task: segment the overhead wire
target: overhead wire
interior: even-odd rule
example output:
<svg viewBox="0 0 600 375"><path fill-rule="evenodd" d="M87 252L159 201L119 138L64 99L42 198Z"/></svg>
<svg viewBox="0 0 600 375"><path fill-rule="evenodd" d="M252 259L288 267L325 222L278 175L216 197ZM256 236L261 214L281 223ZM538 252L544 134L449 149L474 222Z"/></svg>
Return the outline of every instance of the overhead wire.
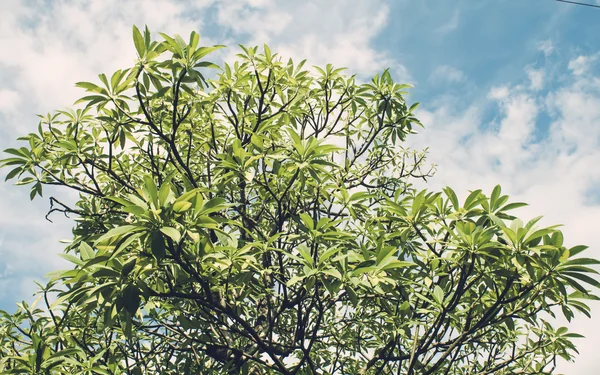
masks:
<svg viewBox="0 0 600 375"><path fill-rule="evenodd" d="M567 0L557 0L555 1L566 3L578 5L591 7L596 8L600 8L600 5L591 4Z"/></svg>

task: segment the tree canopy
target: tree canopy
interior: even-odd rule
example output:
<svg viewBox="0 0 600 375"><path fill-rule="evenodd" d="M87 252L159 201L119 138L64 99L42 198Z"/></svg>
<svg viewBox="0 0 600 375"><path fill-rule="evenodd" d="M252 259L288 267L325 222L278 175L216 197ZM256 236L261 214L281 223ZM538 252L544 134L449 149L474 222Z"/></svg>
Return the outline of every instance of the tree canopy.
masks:
<svg viewBox="0 0 600 375"><path fill-rule="evenodd" d="M475 189L462 201L450 187L438 192L416 189L413 181L433 174L425 162L426 152L407 148L404 140L421 125L404 96L409 85L394 83L388 70L365 83L333 66L304 68L304 62L286 61L266 47L242 47L234 63L217 65L204 58L223 46L200 47L198 34L193 32L188 40L163 34L156 42L149 31L133 27L133 39L138 56L135 66L100 76L98 83L77 82L86 92L78 108L42 116L37 132L22 137L24 147L8 149L1 166L9 168L7 178L31 187L31 198L42 196L44 186L55 185L77 194L74 203L50 197L50 213L73 217L73 238L61 254L73 267L52 273L35 304L21 303L15 313L0 312L0 374L410 374L552 374L557 357L571 359L576 350L572 340L581 336L552 325L552 315L561 313L570 320L576 311L590 316L585 299L596 299L588 288L599 286L592 267L600 262L580 256L586 246L565 247L558 227L537 227L539 217L525 223L508 212L525 204L509 201L498 186L488 193Z"/></svg>

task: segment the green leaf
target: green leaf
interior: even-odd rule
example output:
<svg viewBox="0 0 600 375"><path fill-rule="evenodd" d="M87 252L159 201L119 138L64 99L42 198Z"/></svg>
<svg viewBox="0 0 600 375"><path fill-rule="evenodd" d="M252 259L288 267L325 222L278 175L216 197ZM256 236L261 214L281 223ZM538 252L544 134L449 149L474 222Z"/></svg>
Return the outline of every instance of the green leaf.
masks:
<svg viewBox="0 0 600 375"><path fill-rule="evenodd" d="M140 305L141 299L140 292L134 285L130 284L122 291L123 305L125 309L129 312L129 314L133 316L137 311Z"/></svg>
<svg viewBox="0 0 600 375"><path fill-rule="evenodd" d="M205 202L201 209L198 213L202 215L206 215L211 213L220 211L232 206L230 204L226 204L226 200L222 198L218 197Z"/></svg>
<svg viewBox="0 0 600 375"><path fill-rule="evenodd" d="M216 64L211 62L205 61L202 61L193 66L196 68L203 67L205 67L215 69L220 69L220 67Z"/></svg>
<svg viewBox="0 0 600 375"><path fill-rule="evenodd" d="M94 258L95 254L94 250L85 242L82 241L80 244L79 249L81 255L81 259L84 261L90 260L90 259Z"/></svg>
<svg viewBox="0 0 600 375"><path fill-rule="evenodd" d="M172 227L163 227L159 229L161 232L170 238L176 243L179 243L181 236L180 232L176 229Z"/></svg>
<svg viewBox="0 0 600 375"><path fill-rule="evenodd" d="M490 197L490 203L491 211L495 211L496 207L496 201L497 203L499 196L500 198L501 191L501 187L500 185L496 185L493 190Z"/></svg>
<svg viewBox="0 0 600 375"><path fill-rule="evenodd" d="M193 56L193 60L197 61L209 54L218 50L226 47L222 45L214 45L216 46L208 47L201 47L197 49Z"/></svg>
<svg viewBox="0 0 600 375"><path fill-rule="evenodd" d="M165 181L160 187L158 194L158 201L160 206L163 207L167 204L167 200L171 192L171 186L169 182Z"/></svg>
<svg viewBox="0 0 600 375"><path fill-rule="evenodd" d="M121 275L121 273L111 268L105 267L101 267L91 275L97 278L103 277L114 278L119 278Z"/></svg>
<svg viewBox="0 0 600 375"><path fill-rule="evenodd" d="M570 257L571 257L575 256L584 251L588 248L588 246L580 245L570 248L569 251Z"/></svg>
<svg viewBox="0 0 600 375"><path fill-rule="evenodd" d="M392 269L409 267L416 266L416 264L412 262L399 260L395 259L397 260L392 260L386 263L381 267L381 264L380 266L383 271L384 270L388 270Z"/></svg>
<svg viewBox="0 0 600 375"><path fill-rule="evenodd" d="M93 83L89 82L78 82L74 85L77 87L86 89L87 91L99 93L105 93L105 90L101 87ZM6 149L5 152L7 152Z"/></svg>
<svg viewBox="0 0 600 375"><path fill-rule="evenodd" d="M542 237L548 234L550 234L556 231L557 230L553 229L545 228L546 229L541 229L536 231L526 238L523 242L526 243L530 243L536 240L537 239Z"/></svg>
<svg viewBox="0 0 600 375"><path fill-rule="evenodd" d="M564 262L558 267L560 268L564 268L571 265L585 265L583 266L590 265L596 265L600 264L600 261L592 258L578 258L574 259L571 259Z"/></svg>
<svg viewBox="0 0 600 375"><path fill-rule="evenodd" d="M160 34L165 40L167 49L174 53L174 54L179 56L180 58L183 57L183 49L175 39L171 37L166 34L162 33L159 32L159 36Z"/></svg>
<svg viewBox="0 0 600 375"><path fill-rule="evenodd" d="M458 198L456 194L450 187L447 187L443 189L444 192L450 200L455 210L458 210L460 207Z"/></svg>
<svg viewBox="0 0 600 375"><path fill-rule="evenodd" d="M329 259L333 256L337 254L341 249L338 247L332 247L319 256L319 260L318 261L319 265L321 265L323 264Z"/></svg>
<svg viewBox="0 0 600 375"><path fill-rule="evenodd" d="M106 241L116 237L120 237L126 234L132 234L139 231L144 229L140 227L135 225L126 225L117 227L110 230L95 241L94 246L98 246L98 244L104 244L108 242Z"/></svg>
<svg viewBox="0 0 600 375"><path fill-rule="evenodd" d="M443 290L439 285L435 285L432 295L434 299L434 301L438 303L439 305L443 305L444 298L444 294Z"/></svg>
<svg viewBox="0 0 600 375"><path fill-rule="evenodd" d="M586 294L577 291L569 295L569 300L576 299L596 300L600 300L600 298L596 296L590 294L584 293Z"/></svg>
<svg viewBox="0 0 600 375"><path fill-rule="evenodd" d="M135 267L137 259L136 257L132 257L131 259L124 264L121 270L121 275L123 278L127 278L128 275L132 272Z"/></svg>
<svg viewBox="0 0 600 375"><path fill-rule="evenodd" d="M127 236L122 238L115 244L115 248L113 252L110 256L110 260L118 256L125 250L129 247L128 246L144 235L144 232L142 232L138 231L138 232L128 235Z"/></svg>
<svg viewBox="0 0 600 375"><path fill-rule="evenodd" d="M502 212L518 208L523 207L528 205L526 203L516 202L515 203L511 203L506 205L498 210L500 212Z"/></svg>
<svg viewBox="0 0 600 375"><path fill-rule="evenodd" d="M305 213L301 213L299 216L301 219L303 223L309 230L313 230L315 228L314 223L312 219L309 215Z"/></svg>
<svg viewBox="0 0 600 375"><path fill-rule="evenodd" d="M84 261L83 261L79 258L70 254L62 253L61 254L57 254L61 257L66 260L79 266L83 266L84 265Z"/></svg>
<svg viewBox="0 0 600 375"><path fill-rule="evenodd" d="M562 246L563 244L563 236L562 232L558 231L556 231L552 234L551 238L552 244L556 246Z"/></svg>
<svg viewBox="0 0 600 375"><path fill-rule="evenodd" d="M598 280L594 279L587 275L579 273L573 272L562 272L561 275L572 277L587 283L597 288L600 288L600 283Z"/></svg>
<svg viewBox="0 0 600 375"><path fill-rule="evenodd" d="M515 232L511 229L503 226L501 229L509 240L514 244L518 243L517 242L517 236Z"/></svg>
<svg viewBox="0 0 600 375"><path fill-rule="evenodd" d="M164 258L166 254L166 250L164 238L160 232L154 232L151 236L151 249L152 253L156 259L160 260Z"/></svg>
<svg viewBox="0 0 600 375"><path fill-rule="evenodd" d="M196 50L197 47L199 42L200 37L199 34L194 31L192 31L190 35L190 40L189 44L190 48L190 51L192 51Z"/></svg>
<svg viewBox="0 0 600 375"><path fill-rule="evenodd" d="M297 245L297 249L300 254L305 261L305 264L311 267L314 267L314 261L311 255L310 250L306 245L302 244L298 246Z"/></svg>
<svg viewBox="0 0 600 375"><path fill-rule="evenodd" d="M286 284L287 287L290 287L296 284L304 279L303 277L296 275L290 278Z"/></svg>
<svg viewBox="0 0 600 375"><path fill-rule="evenodd" d="M141 33L138 28L134 25L133 28L133 38L135 47L139 57L141 57L145 55L145 44L144 39Z"/></svg>
<svg viewBox="0 0 600 375"><path fill-rule="evenodd" d="M569 285L578 291L582 293L588 293L587 289L581 285L578 281L572 278L568 277L562 277L562 279L566 281Z"/></svg>
<svg viewBox="0 0 600 375"><path fill-rule="evenodd" d="M562 337L569 338L585 338L585 336L580 334L574 333L565 333L567 334L563 334Z"/></svg>
<svg viewBox="0 0 600 375"><path fill-rule="evenodd" d="M127 206L132 205L132 202L129 201L119 197L109 196L105 198L108 199L117 203L123 206Z"/></svg>
<svg viewBox="0 0 600 375"><path fill-rule="evenodd" d="M350 301L354 307L357 307L359 302L357 294L353 288L351 286L347 285L345 287L346 294L348 295Z"/></svg>
<svg viewBox="0 0 600 375"><path fill-rule="evenodd" d="M380 264L385 260L386 260L394 255L394 253L398 251L398 249L392 246L388 246L386 247L382 247L380 251L377 253L376 264Z"/></svg>
<svg viewBox="0 0 600 375"><path fill-rule="evenodd" d="M13 178L23 171L22 167L18 167L12 170L6 175L5 180L6 181L7 181Z"/></svg>
<svg viewBox="0 0 600 375"><path fill-rule="evenodd" d="M481 195L481 191L480 189L471 192L465 201L464 205L463 207L468 210L472 209L473 208L484 199L486 199Z"/></svg>
<svg viewBox="0 0 600 375"><path fill-rule="evenodd" d="M176 212L181 213L186 211L190 209L192 205L192 203L187 201L178 201L173 204L173 210Z"/></svg>
<svg viewBox="0 0 600 375"><path fill-rule="evenodd" d="M150 200L156 207L159 206L158 198L158 194L157 187L155 183L153 178L150 176L146 175L145 177L144 175L144 182L145 190L148 194L150 198Z"/></svg>
<svg viewBox="0 0 600 375"><path fill-rule="evenodd" d="M130 213L136 216L140 216L147 215L148 210L144 208L139 206L133 205L129 206L127 206L122 208L123 211L129 213Z"/></svg>

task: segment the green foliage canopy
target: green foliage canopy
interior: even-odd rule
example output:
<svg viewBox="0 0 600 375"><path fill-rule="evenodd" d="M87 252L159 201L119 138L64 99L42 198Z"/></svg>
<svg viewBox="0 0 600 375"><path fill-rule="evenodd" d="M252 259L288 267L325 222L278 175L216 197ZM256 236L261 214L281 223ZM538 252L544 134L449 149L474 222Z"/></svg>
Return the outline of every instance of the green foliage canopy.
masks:
<svg viewBox="0 0 600 375"><path fill-rule="evenodd" d="M550 374L557 356L570 359L575 350L572 339L580 336L552 326L546 318L560 310L570 320L575 310L590 315L584 299L594 299L587 286L598 286L592 267L597 261L579 256L586 246L564 247L562 233L555 227L537 228L538 218L524 223L507 212L524 204L510 203L498 186L488 195L476 189L462 202L450 187L437 192L415 190L410 180L431 175L424 165L425 153L403 147L404 140L420 124L403 98L407 85L395 84L387 71L365 84L329 65L309 71L302 65L284 61L268 49L242 47L236 63L219 67L203 58L222 46L200 47L198 34L192 33L188 41L163 34L160 43L134 27L132 36L139 57L134 67L99 77L99 83L78 82L88 94L77 101L86 107L42 116L38 131L23 138L25 147L10 149L1 166L11 168L6 178L31 187L31 198L42 195L44 185L58 185L79 194L74 205L51 197L51 211L75 216L72 241L61 255L74 264L71 269L53 273L48 285L40 288L43 309L23 302L15 314L0 313L0 374L8 374L442 374ZM207 69L216 69L215 79L205 77Z"/></svg>

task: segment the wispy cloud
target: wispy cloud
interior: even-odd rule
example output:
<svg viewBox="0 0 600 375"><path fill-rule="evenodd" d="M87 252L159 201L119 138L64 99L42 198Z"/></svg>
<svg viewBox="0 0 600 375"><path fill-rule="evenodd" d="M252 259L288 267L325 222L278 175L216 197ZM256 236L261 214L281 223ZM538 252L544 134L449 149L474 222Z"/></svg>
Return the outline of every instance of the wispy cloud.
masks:
<svg viewBox="0 0 600 375"><path fill-rule="evenodd" d="M453 12L451 17L443 24L436 29L435 32L442 35L442 36L447 34L458 29L459 25L460 17L461 12L457 7Z"/></svg>
<svg viewBox="0 0 600 375"><path fill-rule="evenodd" d="M466 80L466 76L463 71L454 67L447 65L441 65L436 68L430 75L428 80L434 84L444 84L449 83L451 84L460 83Z"/></svg>
<svg viewBox="0 0 600 375"><path fill-rule="evenodd" d="M555 48L553 43L552 40L548 39L543 41L538 44L538 50L542 52L546 57L550 56L554 51Z"/></svg>

